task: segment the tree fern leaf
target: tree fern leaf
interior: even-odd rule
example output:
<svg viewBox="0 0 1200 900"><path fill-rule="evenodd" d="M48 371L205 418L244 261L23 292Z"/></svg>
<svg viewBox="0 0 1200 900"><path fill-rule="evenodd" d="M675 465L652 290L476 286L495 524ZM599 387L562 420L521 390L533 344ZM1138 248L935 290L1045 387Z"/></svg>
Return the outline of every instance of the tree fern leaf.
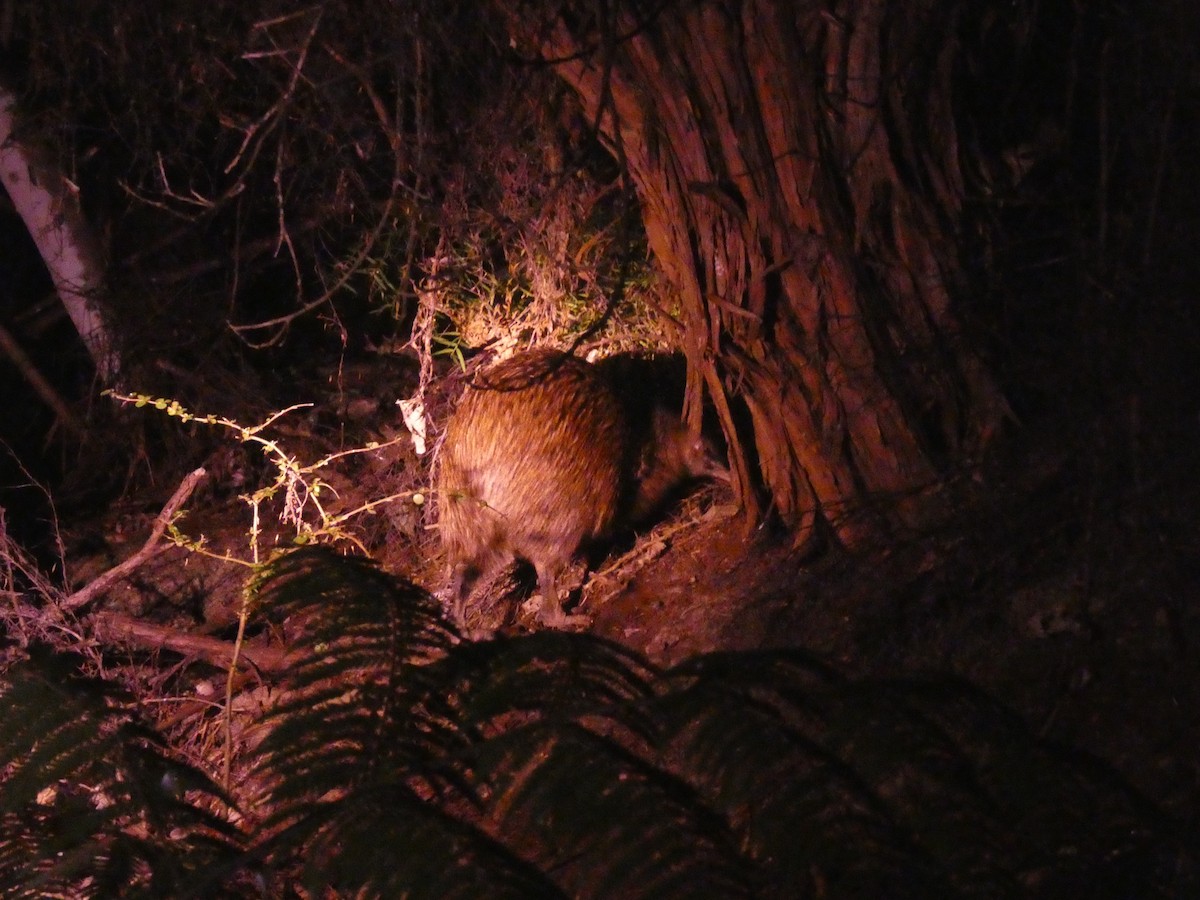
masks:
<svg viewBox="0 0 1200 900"><path fill-rule="evenodd" d="M373 785L369 791L359 791L347 796L310 846L304 879L311 889L332 886L381 897L444 898L558 898L563 896L550 880L475 827L443 811L399 785Z"/></svg>
<svg viewBox="0 0 1200 900"><path fill-rule="evenodd" d="M18 884L37 885L39 891L76 893L80 884L115 885L111 893L132 896L142 888L160 895L165 884L178 893L188 876L220 859L233 860L237 847L236 833L225 817L205 808L227 809L222 793L199 772L171 757L156 734L141 726L119 687L79 676L79 659L43 652L35 648L29 661L11 668L0 687L0 718L27 724L19 730L26 744L24 752L12 739L5 744L11 762L0 770L0 805L7 823L18 825L0 835L0 852Z"/></svg>
<svg viewBox="0 0 1200 900"><path fill-rule="evenodd" d="M738 833L742 850L760 869L760 890L773 895L814 881L858 886L856 890L891 881L908 886L899 896L920 896L938 888L941 881L894 825L884 804L858 775L810 734L788 721L787 715L765 697L765 686L780 675L760 658L747 660L753 670L772 677L761 682L742 671L725 683L734 671L728 658L701 679L671 680L654 706L664 727L664 764L693 786L711 807L724 813ZM746 690L757 681L758 691Z"/></svg>
<svg viewBox="0 0 1200 900"><path fill-rule="evenodd" d="M633 731L649 738L655 726L643 714L642 703L650 694L655 671L645 660L617 644L586 635L546 631L516 638L504 638L456 647L454 653L433 665L435 676L469 728L482 728L511 715L527 713L550 719L571 720L587 715L613 717Z"/></svg>
<svg viewBox="0 0 1200 900"><path fill-rule="evenodd" d="M369 563L310 552L277 565L282 587L267 577L258 588L268 607L305 620L288 694L271 716L257 773L267 787L268 831L256 851L272 861L302 866L310 890L386 896L773 897L944 897L1105 896L1106 883L1129 895L1163 896L1188 879L1182 851L1138 804L1073 760L1036 741L999 707L955 688L918 682L846 679L802 652L708 654L661 673L634 653L593 637L550 632L473 644L455 642L435 603L414 585L390 580Z"/></svg>
<svg viewBox="0 0 1200 900"><path fill-rule="evenodd" d="M481 770L492 790L488 811L498 833L519 834L524 851L541 868L552 874L570 895L603 897L742 896L748 893L749 877L722 821L702 806L687 787L617 743L576 724L554 722L520 726L488 740L480 755L492 765Z"/></svg>

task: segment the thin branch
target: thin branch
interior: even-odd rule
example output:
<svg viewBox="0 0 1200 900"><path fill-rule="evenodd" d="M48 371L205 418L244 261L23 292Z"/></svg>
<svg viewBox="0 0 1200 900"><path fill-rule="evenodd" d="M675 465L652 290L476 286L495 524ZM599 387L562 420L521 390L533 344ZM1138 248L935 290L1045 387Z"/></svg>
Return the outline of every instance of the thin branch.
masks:
<svg viewBox="0 0 1200 900"><path fill-rule="evenodd" d="M298 59L293 67L289 83L281 96L260 118L246 129L243 142L231 161L223 170L227 174L237 167L250 144L262 128L277 119L286 105L294 95L307 58L309 49L316 34L323 14L321 8L315 8L316 15L300 50Z"/></svg>
<svg viewBox="0 0 1200 900"><path fill-rule="evenodd" d="M9 331L0 324L0 351L6 354L37 394L55 414L59 422L76 434L84 430L82 424L70 409L61 396L45 378Z"/></svg>
<svg viewBox="0 0 1200 900"><path fill-rule="evenodd" d="M363 243L362 248L353 260L344 267L343 274L335 283L316 298L290 313L271 319L248 324L229 324L230 329L255 349L267 346L278 338L272 338L257 344L252 344L245 335L251 332L275 328L284 328L292 322L326 303L355 276L378 242L385 228L391 226L392 212L396 198L396 192L393 188L375 225ZM397 169L393 182L393 187L399 184L399 158L397 158Z"/></svg>
<svg viewBox="0 0 1200 900"><path fill-rule="evenodd" d="M198 468L185 478L159 514L148 538L143 547L126 560L101 575L84 587L63 599L58 605L65 611L74 611L89 603L115 583L127 576L150 558L170 545L160 541L179 508L191 494L202 478L207 474L205 468Z"/></svg>
<svg viewBox="0 0 1200 900"><path fill-rule="evenodd" d="M228 260L224 256L203 259L175 269L151 274L147 278L149 283L160 286L167 286L193 280L210 272L216 271L228 265ZM238 248L238 258L243 262L249 262L266 253L275 251L279 244L279 237L275 234L246 243ZM322 222L314 217L310 217L291 228L291 232L297 234L306 234L319 226ZM132 265L136 260L132 258L126 261L126 265Z"/></svg>

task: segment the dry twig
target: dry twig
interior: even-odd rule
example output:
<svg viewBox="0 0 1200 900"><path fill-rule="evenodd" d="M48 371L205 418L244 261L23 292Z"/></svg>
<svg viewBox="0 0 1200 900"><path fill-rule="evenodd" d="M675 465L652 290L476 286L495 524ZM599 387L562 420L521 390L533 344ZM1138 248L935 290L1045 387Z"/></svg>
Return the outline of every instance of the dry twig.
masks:
<svg viewBox="0 0 1200 900"><path fill-rule="evenodd" d="M74 611L86 605L116 582L127 576L150 558L169 546L160 540L179 508L191 494L201 479L207 474L205 469L199 467L185 478L157 517L149 537L141 549L79 590L64 598L58 605L65 611Z"/></svg>

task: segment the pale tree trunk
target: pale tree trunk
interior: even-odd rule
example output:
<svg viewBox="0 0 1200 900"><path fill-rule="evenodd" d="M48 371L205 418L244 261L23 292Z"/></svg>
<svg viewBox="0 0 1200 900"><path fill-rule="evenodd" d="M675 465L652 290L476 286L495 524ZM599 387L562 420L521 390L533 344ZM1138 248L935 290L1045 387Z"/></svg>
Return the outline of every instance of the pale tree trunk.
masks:
<svg viewBox="0 0 1200 900"><path fill-rule="evenodd" d="M682 300L694 404L701 384L713 399L727 434L736 438L739 405L748 410L753 432L753 453L734 440L733 461L747 506L755 514L753 486L761 482L773 511L807 541L823 521L846 544L917 514L948 468L969 458L994 430L1007 407L990 377L963 340L949 298L960 286L955 229L961 212L962 190L948 84L954 59L956 2L856 0L818 4L784 0L585 4L509 17L518 44L549 60L576 91L637 186L651 248ZM587 14L606 8L611 20L599 24Z"/></svg>
<svg viewBox="0 0 1200 900"><path fill-rule="evenodd" d="M22 218L50 274L59 297L92 359L101 382L107 386L115 386L119 369L119 359L96 302L102 278L100 259L92 234L81 213L74 186L34 147L22 141L19 133L15 98L0 86L0 179L18 215Z"/></svg>

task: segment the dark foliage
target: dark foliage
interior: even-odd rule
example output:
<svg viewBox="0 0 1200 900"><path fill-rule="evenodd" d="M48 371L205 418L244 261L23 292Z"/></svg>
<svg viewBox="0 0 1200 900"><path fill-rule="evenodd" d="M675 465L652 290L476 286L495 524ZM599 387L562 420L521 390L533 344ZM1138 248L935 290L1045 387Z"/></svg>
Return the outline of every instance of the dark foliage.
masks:
<svg viewBox="0 0 1200 900"><path fill-rule="evenodd" d="M797 652L713 654L663 673L609 642L557 632L456 644L426 593L361 561L303 550L272 563L258 589L262 600L289 614L309 617L312 638L292 675L289 699L275 711L261 766L274 812L262 853L282 866L299 860L307 885L375 895L441 896L859 896L1168 897L1198 886L1195 857L1184 838L1105 769L1037 740L1014 715L966 685L933 681L851 681Z"/></svg>
<svg viewBox="0 0 1200 900"><path fill-rule="evenodd" d="M57 890L81 896L216 896L261 893L246 874L267 867L272 897L302 886L312 895L437 897L1180 897L1200 892L1199 858L1191 834L1157 812L1097 762L1039 741L1014 714L965 684L942 681L853 681L797 651L709 654L663 672L614 644L589 636L552 632L473 643L459 640L429 594L363 560L307 548L276 557L251 587L257 601L302 628L283 700L268 714L255 772L261 818L245 852L224 816L229 806L213 783L170 757L159 738L138 723L119 689L78 675L79 660L41 653L6 674L0 701L5 728L0 749L0 893L38 897Z"/></svg>
<svg viewBox="0 0 1200 900"><path fill-rule="evenodd" d="M140 723L122 692L109 682L79 676L79 658L34 649L29 660L12 667L0 681L0 895L5 897L84 896L221 896L239 853L238 834L225 817L230 808L220 789L200 772L175 758L158 735Z"/></svg>

